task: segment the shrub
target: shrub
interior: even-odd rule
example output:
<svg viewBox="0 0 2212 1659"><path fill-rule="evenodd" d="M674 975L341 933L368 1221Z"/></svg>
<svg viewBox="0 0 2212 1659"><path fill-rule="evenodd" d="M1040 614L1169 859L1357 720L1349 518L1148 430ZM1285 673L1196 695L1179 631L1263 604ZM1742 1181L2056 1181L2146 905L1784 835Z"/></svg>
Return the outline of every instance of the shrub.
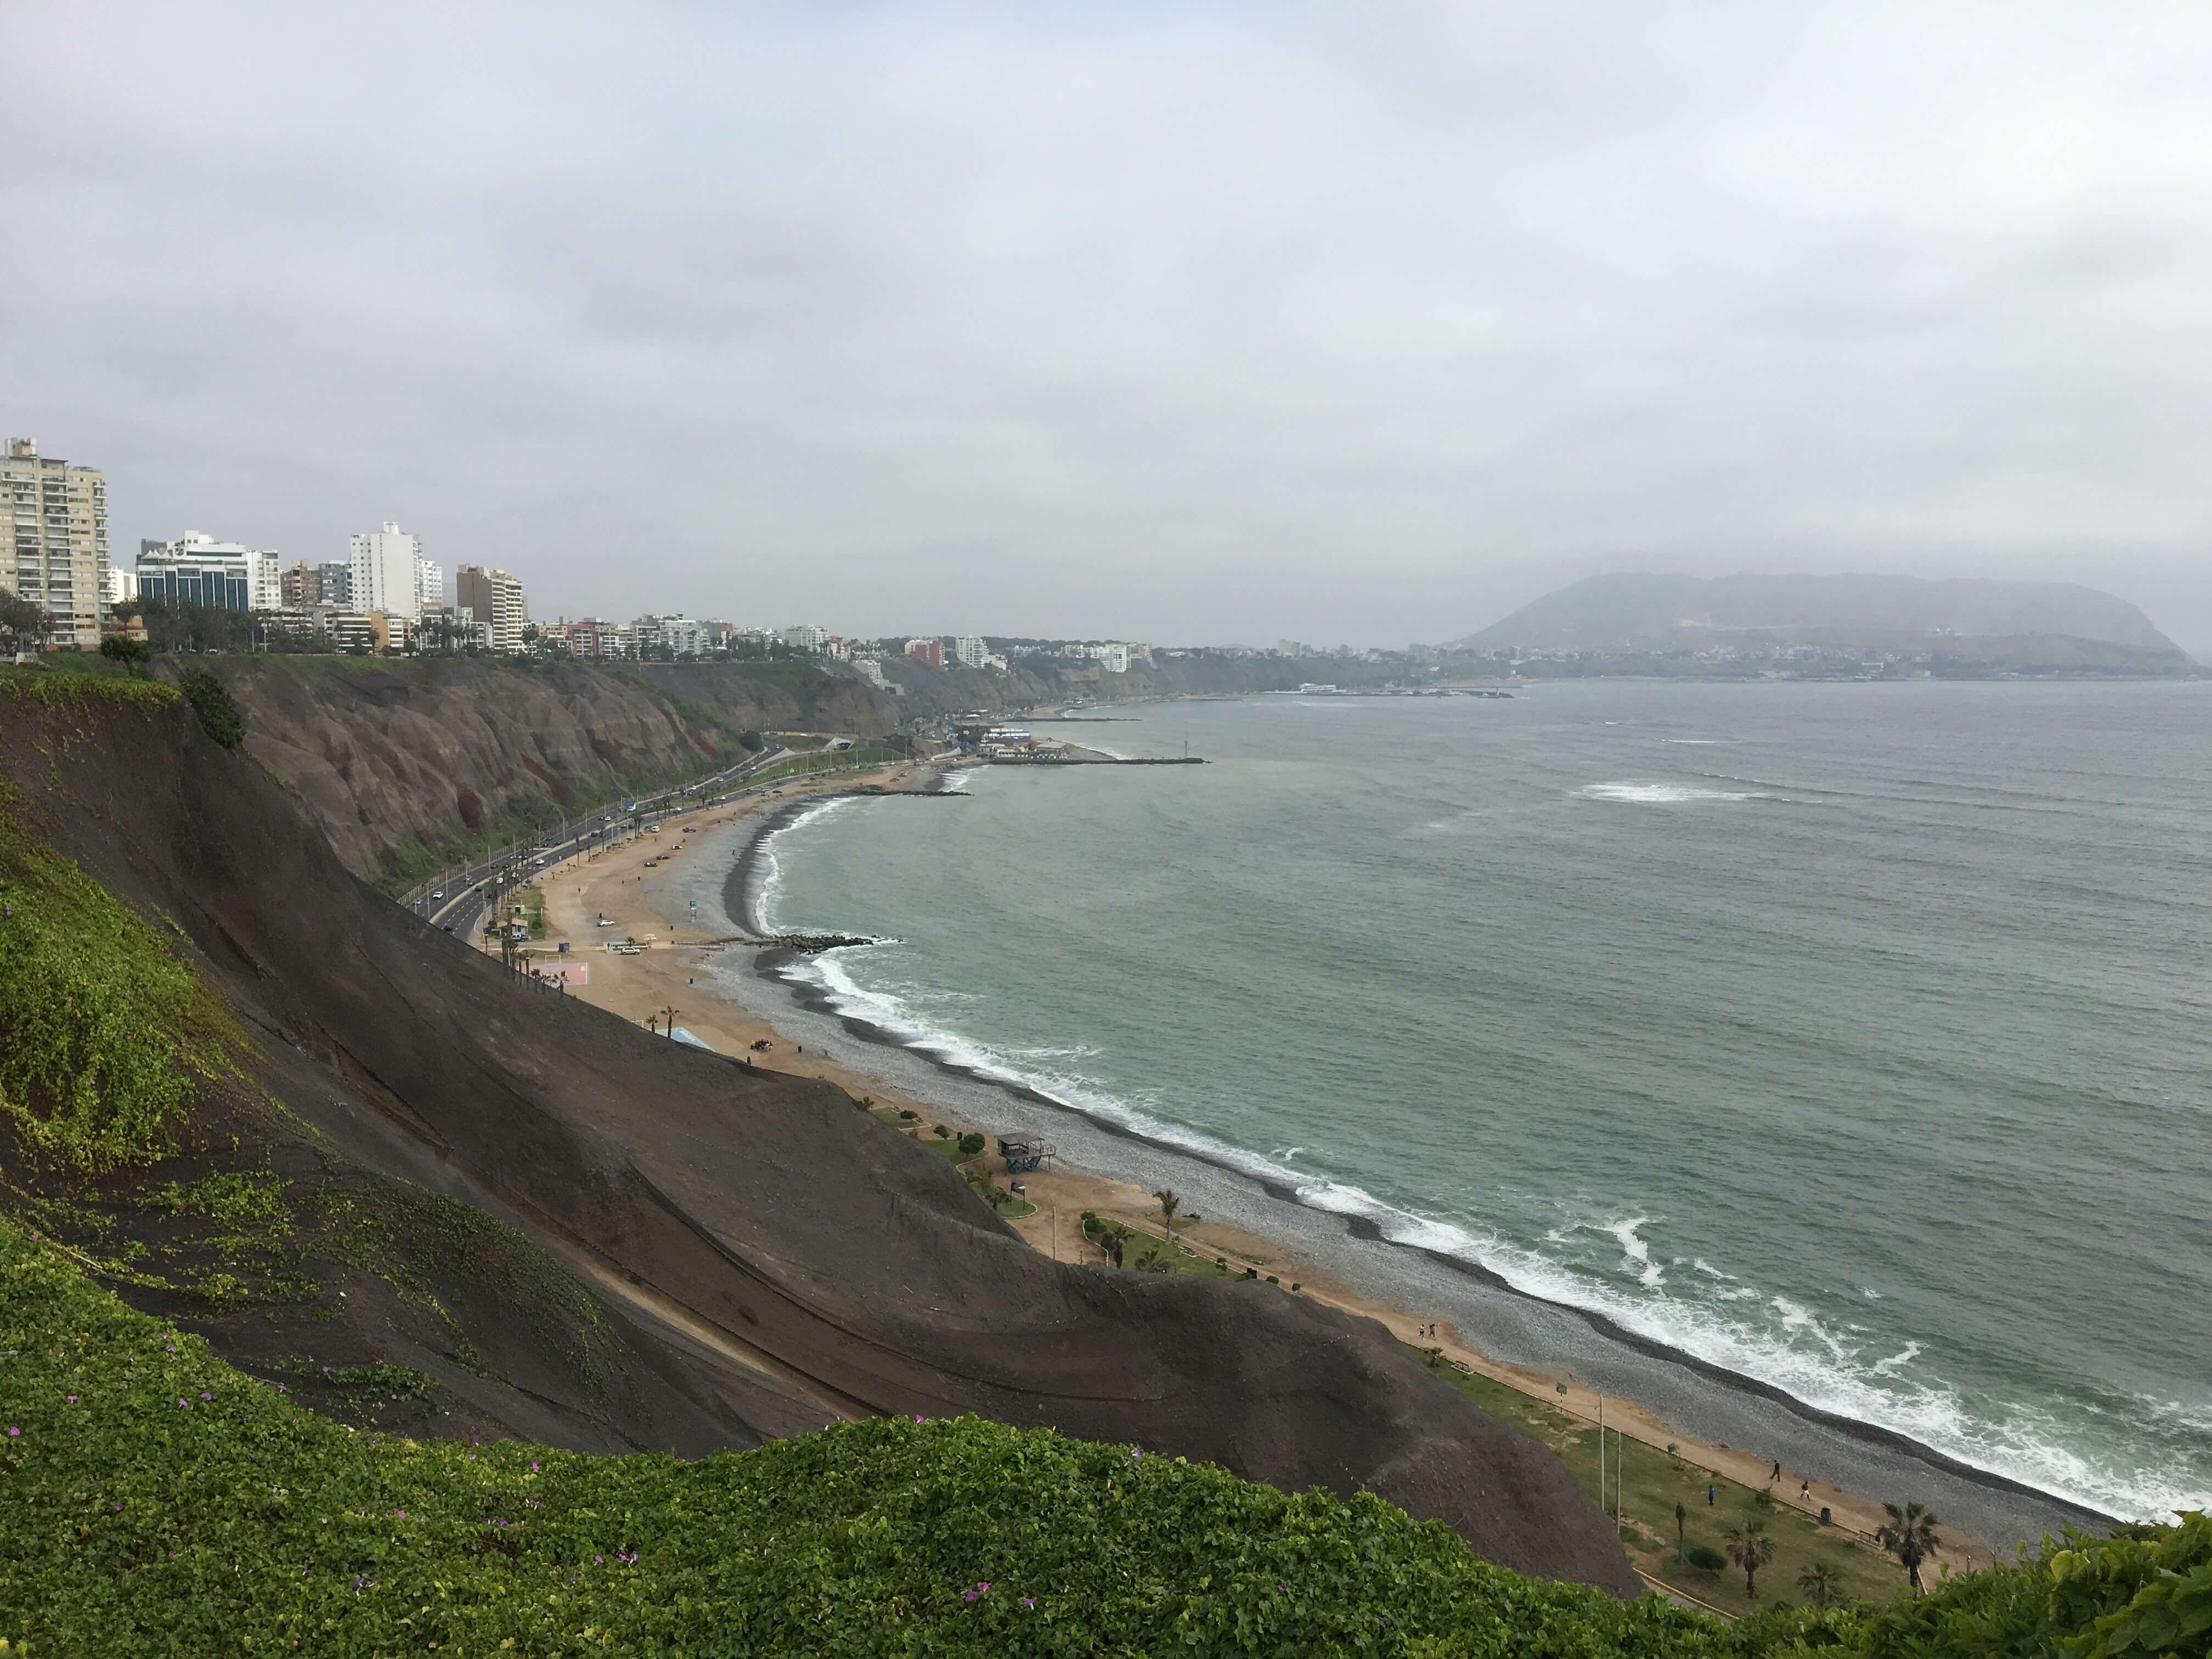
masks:
<svg viewBox="0 0 2212 1659"><path fill-rule="evenodd" d="M1690 1546L1686 1553L1686 1559L1690 1565L1703 1571L1717 1572L1726 1569L1729 1565L1727 1559L1722 1553L1706 1545Z"/></svg>
<svg viewBox="0 0 2212 1659"><path fill-rule="evenodd" d="M979 1133L971 1133L962 1136L957 1143L960 1152L965 1157L973 1157L983 1152L987 1144L985 1137Z"/></svg>
<svg viewBox="0 0 2212 1659"><path fill-rule="evenodd" d="M196 709L205 733L222 747L234 750L243 743L246 730L244 714L221 681L205 670L196 670L185 675L179 688Z"/></svg>
<svg viewBox="0 0 2212 1659"><path fill-rule="evenodd" d="M152 651L147 641L126 635L114 635L103 639L100 645L100 656L123 665L128 672L136 675L142 665L150 660Z"/></svg>

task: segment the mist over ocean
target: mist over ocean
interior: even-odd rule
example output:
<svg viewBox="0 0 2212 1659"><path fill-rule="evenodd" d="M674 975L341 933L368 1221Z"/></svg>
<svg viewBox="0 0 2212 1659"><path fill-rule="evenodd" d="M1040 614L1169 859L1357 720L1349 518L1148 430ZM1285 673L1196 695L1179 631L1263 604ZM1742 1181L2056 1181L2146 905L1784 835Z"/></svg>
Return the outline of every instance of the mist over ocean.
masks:
<svg viewBox="0 0 2212 1659"><path fill-rule="evenodd" d="M775 837L763 904L780 927L860 930L896 941L806 963L844 1006L1081 1108L1297 1184L1308 1205L1370 1218L1389 1236L1478 1261L1531 1293L1607 1314L1633 1331L2047 1492L2128 1516L2212 1499L2212 684L1730 685L1580 682L1537 687L1510 702L1288 699L1138 708L1138 723L1044 728L1126 754L1205 754L1203 769L975 769L962 804L837 803Z"/></svg>

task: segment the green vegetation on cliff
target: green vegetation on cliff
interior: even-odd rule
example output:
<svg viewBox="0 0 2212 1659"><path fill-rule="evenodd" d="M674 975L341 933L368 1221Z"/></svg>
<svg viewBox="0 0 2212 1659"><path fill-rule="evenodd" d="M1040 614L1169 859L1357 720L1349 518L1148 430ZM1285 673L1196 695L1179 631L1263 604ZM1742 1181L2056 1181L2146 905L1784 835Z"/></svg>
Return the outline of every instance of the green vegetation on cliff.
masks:
<svg viewBox="0 0 2212 1659"><path fill-rule="evenodd" d="M83 1173L148 1164L175 1152L175 1133L200 1082L237 1074L250 1047L240 1030L154 928L66 860L27 836L0 800L0 1110L27 1146ZM104 695L176 694L142 681L96 682Z"/></svg>
<svg viewBox="0 0 2212 1659"><path fill-rule="evenodd" d="M2016 1568L1967 1577L1885 1612L1774 1609L1731 1627L1650 1597L1626 1605L1586 1588L1531 1581L1474 1559L1452 1534L1367 1496L1286 1495L1207 1466L981 1421L872 1420L691 1462L659 1455L592 1457L511 1442L478 1446L357 1431L295 1405L284 1388L235 1373L195 1337L123 1306L43 1243L0 1222L0 1635L32 1656L242 1651L380 1654L1307 1654L1638 1656L2118 1656L2203 1655L2212 1620L2212 1521L2066 1544ZM368 1380L394 1393L420 1380L386 1367Z"/></svg>

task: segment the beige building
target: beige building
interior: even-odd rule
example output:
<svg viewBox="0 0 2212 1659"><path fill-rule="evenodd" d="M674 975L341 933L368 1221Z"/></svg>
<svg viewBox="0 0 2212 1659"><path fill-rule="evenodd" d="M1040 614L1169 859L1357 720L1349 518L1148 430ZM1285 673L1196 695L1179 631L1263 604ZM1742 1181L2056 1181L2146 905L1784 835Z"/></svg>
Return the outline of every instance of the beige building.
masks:
<svg viewBox="0 0 2212 1659"><path fill-rule="evenodd" d="M488 626L490 647L498 653L514 653L523 651L522 629L528 620L526 602L520 580L506 571L464 563L457 567L455 604L470 611L476 623Z"/></svg>
<svg viewBox="0 0 2212 1659"><path fill-rule="evenodd" d="M31 439L10 439L0 464L0 496L12 522L13 557L0 564L0 586L46 606L51 619L49 638L52 644L95 651L100 645L102 602L108 561L104 477L94 469L40 455Z"/></svg>

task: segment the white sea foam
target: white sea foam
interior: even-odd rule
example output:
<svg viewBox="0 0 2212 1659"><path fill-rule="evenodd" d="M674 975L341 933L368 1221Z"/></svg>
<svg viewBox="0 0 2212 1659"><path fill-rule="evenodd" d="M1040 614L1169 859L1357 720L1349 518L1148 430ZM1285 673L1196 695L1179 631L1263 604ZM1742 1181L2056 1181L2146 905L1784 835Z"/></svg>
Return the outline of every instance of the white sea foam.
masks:
<svg viewBox="0 0 2212 1659"><path fill-rule="evenodd" d="M1639 1216L1610 1224L1605 1228L1619 1243L1624 1254L1624 1266L1638 1274L1640 1282L1647 1288L1657 1290L1666 1283L1663 1270L1652 1258L1647 1243L1638 1237L1638 1229L1650 1223L1650 1218Z"/></svg>
<svg viewBox="0 0 2212 1659"><path fill-rule="evenodd" d="M1676 805L1705 802L1734 802L1769 798L1767 791L1729 791L1678 784L1626 781L1590 784L1575 792L1577 798L1627 804Z"/></svg>
<svg viewBox="0 0 2212 1659"><path fill-rule="evenodd" d="M754 908L765 930L775 933L795 931L780 913L786 875L776 846L781 837L803 823L819 822L854 803L854 797L834 797L821 801L794 815L790 821L761 837L759 848L759 884Z"/></svg>
<svg viewBox="0 0 2212 1659"><path fill-rule="evenodd" d="M1903 1350L1897 1353L1875 1363L1872 1369L1873 1374L1886 1376L1894 1375L1898 1370L1917 1358L1923 1350L1920 1343L1908 1340Z"/></svg>

